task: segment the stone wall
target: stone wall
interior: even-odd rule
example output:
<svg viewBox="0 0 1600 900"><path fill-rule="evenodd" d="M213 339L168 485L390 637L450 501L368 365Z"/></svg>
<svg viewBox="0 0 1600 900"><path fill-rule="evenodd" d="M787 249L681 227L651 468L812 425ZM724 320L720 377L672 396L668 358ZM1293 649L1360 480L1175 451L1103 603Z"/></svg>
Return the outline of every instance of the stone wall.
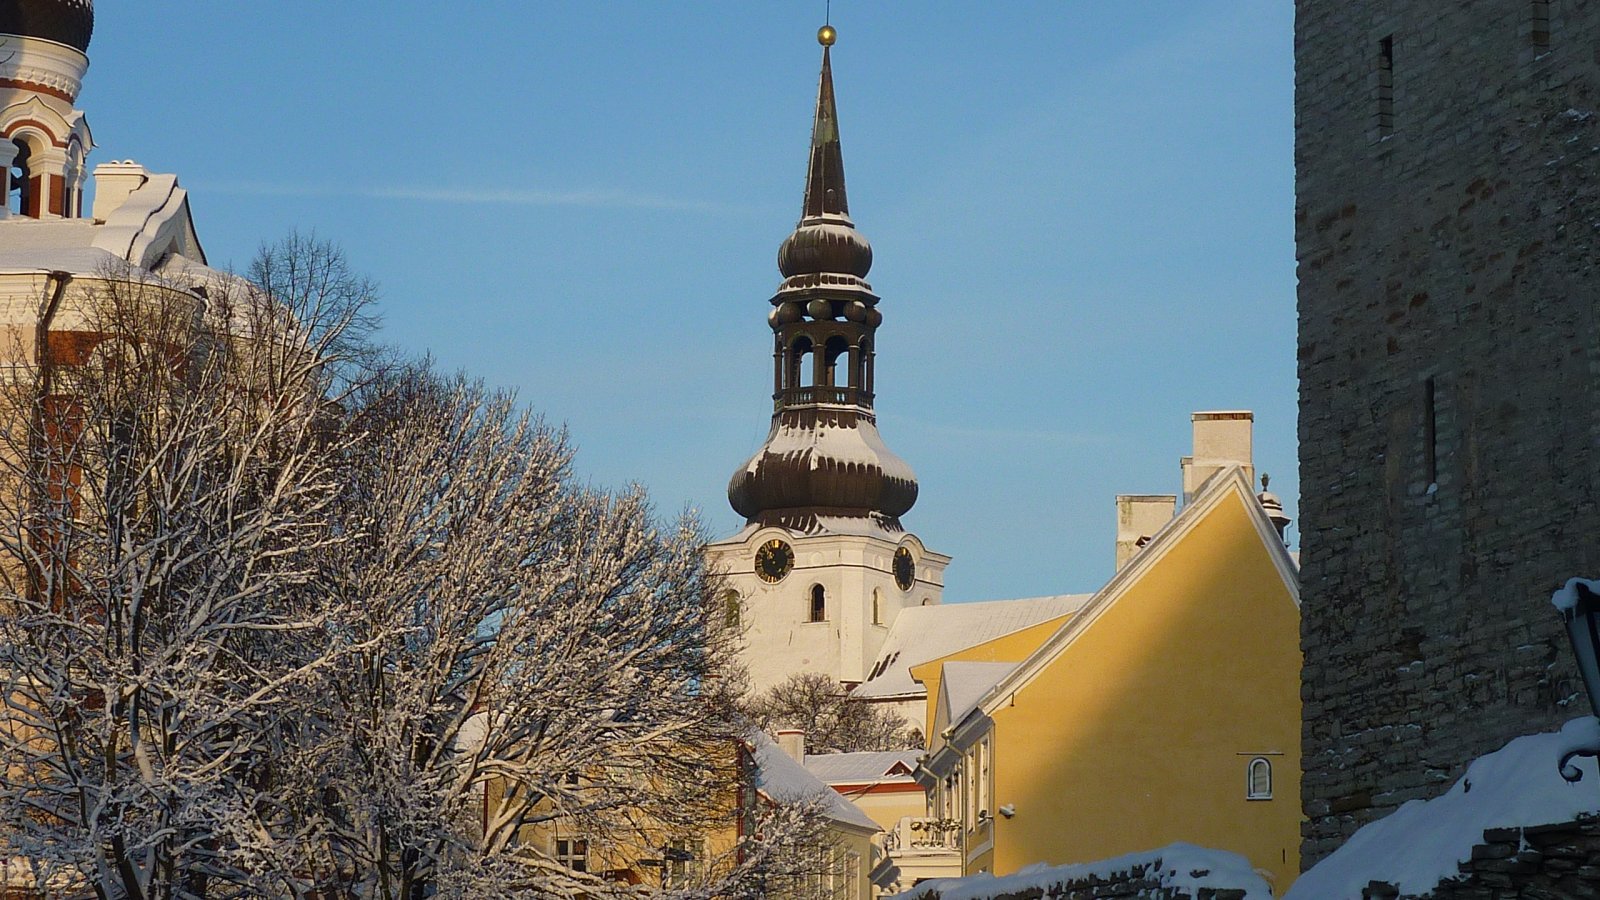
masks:
<svg viewBox="0 0 1600 900"><path fill-rule="evenodd" d="M1461 877L1442 882L1435 890L1416 900L1508 900L1512 898L1600 898L1600 827L1594 819L1549 825L1486 830L1483 843L1474 847L1469 861L1461 864ZM1393 900L1402 896L1394 886L1375 881L1363 893L1363 900Z"/></svg>
<svg viewBox="0 0 1600 900"><path fill-rule="evenodd" d="M1246 888L1192 887L1169 886L1162 876L1164 866L1160 857L1121 871L1069 878L1042 886L1019 889L1006 889L982 896L980 900L1103 900L1108 897L1123 900L1245 900L1248 894ZM915 888L909 892L898 895L896 900L942 900L938 888ZM974 896L968 888L961 896L966 897ZM1203 876L1210 873L1200 870L1195 876Z"/></svg>
<svg viewBox="0 0 1600 900"><path fill-rule="evenodd" d="M1600 575L1600 341L1596 317L1600 310L1600 0L1296 0L1296 132L1303 617L1303 867L1316 863L1362 825L1412 799L1442 793L1468 762L1520 734L1551 729L1585 708L1550 594L1569 575Z"/></svg>

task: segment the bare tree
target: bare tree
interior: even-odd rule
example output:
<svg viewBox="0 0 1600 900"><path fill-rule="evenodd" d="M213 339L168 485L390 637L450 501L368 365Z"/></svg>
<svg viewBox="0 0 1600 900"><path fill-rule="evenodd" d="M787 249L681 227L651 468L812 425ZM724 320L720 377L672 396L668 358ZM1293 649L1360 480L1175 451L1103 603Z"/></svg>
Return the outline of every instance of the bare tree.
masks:
<svg viewBox="0 0 1600 900"><path fill-rule="evenodd" d="M818 753L916 749L915 732L911 725L892 710L851 697L839 683L820 673L797 673L747 701L747 710L751 719L770 734L784 728L804 730L806 753Z"/></svg>
<svg viewBox="0 0 1600 900"><path fill-rule="evenodd" d="M352 668L330 675L318 694L329 707L329 753L312 767L323 774L325 863L339 888L361 896L422 897L439 890L480 896L516 892L605 896L621 889L598 871L579 871L549 849L552 833L581 842L597 868L631 868L666 836L734 826L739 805L738 724L728 689L734 655L701 554L702 534L689 518L662 528L638 488L611 495L573 482L564 437L480 385L413 367L363 391L348 426L362 434L342 480L343 530L360 536L328 556L329 580L339 594L358 598L339 627L365 647Z"/></svg>
<svg viewBox="0 0 1600 900"><path fill-rule="evenodd" d="M282 893L280 863L294 843L270 791L272 746L296 707L289 701L354 648L325 627L334 598L318 583L316 561L347 538L333 528L337 470L319 423L341 343L369 297L362 291L334 292L309 305L288 289L275 296L239 280L219 277L203 291L182 291L137 270L105 272L53 297L71 308L42 311L36 353L26 358L19 347L0 411L0 807L0 844L7 856L25 860L36 890L107 898L226 897ZM77 324L52 334L50 318Z"/></svg>
<svg viewBox="0 0 1600 900"><path fill-rule="evenodd" d="M817 871L821 823L807 803L752 806L736 698L742 681L693 519L659 523L641 489L601 492L574 479L564 435L519 409L512 397L420 365L382 365L366 336L371 289L330 245L294 238L263 251L248 280L218 277L203 290L180 290L134 271L108 273L68 295L77 329L63 339L42 315L40 353L20 362L0 404L0 859L19 861L39 893L121 898L341 897L637 896L605 871L661 861L672 836L737 831L743 836L692 885L658 889L742 898ZM545 837L582 838L593 866L556 855Z"/></svg>

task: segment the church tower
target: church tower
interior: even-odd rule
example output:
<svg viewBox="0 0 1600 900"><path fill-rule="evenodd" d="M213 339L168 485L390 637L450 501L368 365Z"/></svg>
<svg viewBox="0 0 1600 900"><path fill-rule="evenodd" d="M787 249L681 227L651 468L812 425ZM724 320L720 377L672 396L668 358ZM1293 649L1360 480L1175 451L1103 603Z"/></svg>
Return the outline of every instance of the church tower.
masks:
<svg viewBox="0 0 1600 900"><path fill-rule="evenodd" d="M766 444L730 479L730 505L748 521L737 535L707 547L711 563L728 576L728 615L738 616L745 631L745 659L756 692L797 673L819 671L849 686L866 680L890 625L903 607L938 604L948 557L929 550L900 523L917 498L917 483L910 467L886 447L876 428L874 365L876 329L884 321L867 276L873 252L849 215L830 56L836 31L826 26L817 34L823 54L801 218L777 254L782 280L767 318L773 334L773 417Z"/></svg>
<svg viewBox="0 0 1600 900"><path fill-rule="evenodd" d="M86 54L95 19L91 0L0 0L0 199L0 218L21 217L36 219L80 217L86 176L85 157L94 144L82 113L74 105L89 64Z"/></svg>

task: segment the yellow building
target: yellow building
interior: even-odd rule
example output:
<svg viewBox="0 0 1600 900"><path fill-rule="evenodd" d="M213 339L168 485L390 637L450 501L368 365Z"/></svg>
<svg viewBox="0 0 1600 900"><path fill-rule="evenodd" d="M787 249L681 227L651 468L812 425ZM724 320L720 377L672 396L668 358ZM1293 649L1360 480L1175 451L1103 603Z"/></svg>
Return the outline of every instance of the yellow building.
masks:
<svg viewBox="0 0 1600 900"><path fill-rule="evenodd" d="M701 887L731 875L748 860L749 841L793 840L794 835L760 835L763 814L778 805L809 805L818 817L817 841L782 847L765 895L775 900L869 900L873 896L869 870L873 857L873 839L881 830L873 819L806 769L800 760L801 740L783 746L754 728L744 740L716 751L684 749L686 753L711 753L729 765L717 769L698 796L684 796L680 786L643 791L645 796L675 796L690 806L674 811L692 813L693 824L667 825L659 808L644 806L616 811L626 825L615 822L598 833L585 827L584 817L543 805L545 821L519 828L517 843L537 849L548 859L576 873L616 883L666 889ZM495 782L484 791L484 821L494 818L505 785ZM568 783L581 793L590 774L573 772Z"/></svg>
<svg viewBox="0 0 1600 900"><path fill-rule="evenodd" d="M1181 841L1243 854L1281 895L1298 872L1300 733L1297 567L1281 540L1281 510L1270 495L1251 491L1249 413L1202 413L1195 416L1196 456L1185 460L1185 509L1140 544L1113 579L1036 650L1021 660L945 658L916 668L930 694L929 753L917 776L929 790L930 818L948 822L967 873L1009 874L1028 864L1090 862Z"/></svg>

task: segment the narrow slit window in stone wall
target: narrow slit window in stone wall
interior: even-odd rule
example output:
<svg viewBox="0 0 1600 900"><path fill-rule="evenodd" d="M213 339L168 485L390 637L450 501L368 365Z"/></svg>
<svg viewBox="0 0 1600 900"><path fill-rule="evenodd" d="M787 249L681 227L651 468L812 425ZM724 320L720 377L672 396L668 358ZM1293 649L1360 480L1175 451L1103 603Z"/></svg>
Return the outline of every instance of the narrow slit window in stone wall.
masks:
<svg viewBox="0 0 1600 900"><path fill-rule="evenodd" d="M1392 134L1394 130L1394 100L1393 93L1394 71L1394 39L1391 35L1380 39L1379 46L1376 124L1379 137L1384 137Z"/></svg>
<svg viewBox="0 0 1600 900"><path fill-rule="evenodd" d="M1530 7L1530 43L1537 48L1548 48L1550 44L1550 0L1532 0Z"/></svg>
<svg viewBox="0 0 1600 900"><path fill-rule="evenodd" d="M1436 380L1431 377L1424 382L1423 413L1423 445L1425 474L1429 484L1436 484L1438 480L1436 387Z"/></svg>

